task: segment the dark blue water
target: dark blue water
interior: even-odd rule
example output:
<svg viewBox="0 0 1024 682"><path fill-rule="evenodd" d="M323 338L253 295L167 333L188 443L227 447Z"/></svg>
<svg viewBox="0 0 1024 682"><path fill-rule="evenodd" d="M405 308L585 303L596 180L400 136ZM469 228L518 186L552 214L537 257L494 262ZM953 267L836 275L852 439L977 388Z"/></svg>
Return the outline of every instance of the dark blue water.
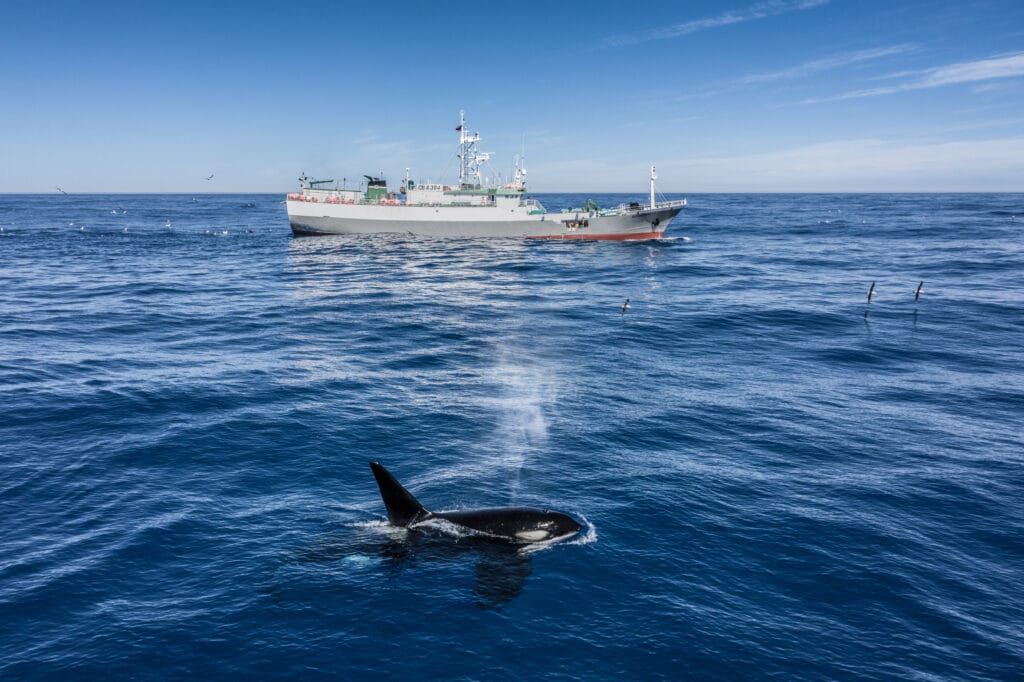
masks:
<svg viewBox="0 0 1024 682"><path fill-rule="evenodd" d="M697 195L660 242L567 243L374 237L291 238L281 195L134 196L0 196L0 677L260 678L314 676L404 679L1020 679L1024 660L1024 195ZM530 553L389 529L368 460L380 459L431 508L522 505L559 509L588 522L578 538ZM552 209L586 197L539 197Z"/></svg>

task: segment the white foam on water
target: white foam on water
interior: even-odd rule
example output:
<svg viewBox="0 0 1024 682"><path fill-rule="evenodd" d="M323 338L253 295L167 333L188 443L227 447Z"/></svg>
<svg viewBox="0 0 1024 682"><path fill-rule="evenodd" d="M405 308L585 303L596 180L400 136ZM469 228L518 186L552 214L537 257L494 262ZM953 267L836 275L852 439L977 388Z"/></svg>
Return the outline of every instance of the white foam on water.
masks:
<svg viewBox="0 0 1024 682"><path fill-rule="evenodd" d="M363 529L375 534L385 535L391 539L396 540L403 540L407 537L408 529L404 527L391 525L389 522L381 520L374 520L370 521L360 521L348 523L351 527Z"/></svg>
<svg viewBox="0 0 1024 682"><path fill-rule="evenodd" d="M426 529L442 533L455 538L472 537L495 537L487 533L456 524L446 519L433 517L411 525L416 529Z"/></svg>
<svg viewBox="0 0 1024 682"><path fill-rule="evenodd" d="M369 520L367 521L354 521L347 524L353 527L369 529L381 529L394 527L387 522L380 520Z"/></svg>
<svg viewBox="0 0 1024 682"><path fill-rule="evenodd" d="M566 542L567 545L586 545L596 543L598 535L596 528L586 517L579 515L584 525L584 531L580 533L574 538Z"/></svg>
<svg viewBox="0 0 1024 682"><path fill-rule="evenodd" d="M345 555L341 560L344 565L350 568L356 569L373 568L381 564L383 560L379 557L362 554Z"/></svg>

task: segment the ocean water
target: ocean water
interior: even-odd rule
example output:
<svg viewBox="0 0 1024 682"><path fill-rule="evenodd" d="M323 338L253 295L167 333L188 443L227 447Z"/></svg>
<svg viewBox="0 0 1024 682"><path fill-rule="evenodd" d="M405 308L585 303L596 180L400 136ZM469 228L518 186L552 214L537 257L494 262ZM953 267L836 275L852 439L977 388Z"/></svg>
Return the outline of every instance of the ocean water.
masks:
<svg viewBox="0 0 1024 682"><path fill-rule="evenodd" d="M436 240L402 236L292 238L279 195L6 196L0 202L0 679L117 678L561 679L1012 680L1024 669L1024 195L696 195L660 242L614 243ZM533 551L390 529L368 461L380 460L431 509L524 505L562 510L586 522L577 538ZM583 202L585 197L540 195L550 209Z"/></svg>

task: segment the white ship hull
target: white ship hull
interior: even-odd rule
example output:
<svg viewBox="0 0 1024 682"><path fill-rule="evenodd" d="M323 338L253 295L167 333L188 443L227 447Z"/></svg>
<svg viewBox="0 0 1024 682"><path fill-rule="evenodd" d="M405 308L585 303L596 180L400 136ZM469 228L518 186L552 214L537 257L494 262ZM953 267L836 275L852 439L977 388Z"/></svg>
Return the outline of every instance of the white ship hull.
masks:
<svg viewBox="0 0 1024 682"><path fill-rule="evenodd" d="M590 240L660 239L669 224L685 205L685 201L665 202L655 206L624 210L614 215L580 211L530 215L526 210L479 206L394 206L359 204L330 204L288 199L287 204L290 225L295 235L399 233L435 237L470 237Z"/></svg>
<svg viewBox="0 0 1024 682"><path fill-rule="evenodd" d="M484 184L480 165L491 159L491 154L477 150L478 134L470 134L460 111L459 138L459 182L453 185L413 182L407 170L398 192L389 192L384 178L366 175L365 189L325 188L333 180L308 180L304 174L300 181L301 192L288 195L286 203L290 226L295 235L395 233L434 237L523 238L573 240L620 240L660 238L669 224L686 204L686 200L655 202L655 168L651 166L649 202L635 202L604 210L589 199L584 208L549 214L538 201L526 195L525 170L519 158L511 182Z"/></svg>

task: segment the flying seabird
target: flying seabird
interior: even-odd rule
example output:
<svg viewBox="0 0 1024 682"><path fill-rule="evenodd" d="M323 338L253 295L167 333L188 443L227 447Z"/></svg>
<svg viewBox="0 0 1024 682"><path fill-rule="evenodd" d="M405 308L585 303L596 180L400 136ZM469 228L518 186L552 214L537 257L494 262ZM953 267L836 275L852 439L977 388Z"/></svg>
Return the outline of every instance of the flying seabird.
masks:
<svg viewBox="0 0 1024 682"><path fill-rule="evenodd" d="M870 304L875 290L875 282L873 281L867 295L867 303Z"/></svg>
<svg viewBox="0 0 1024 682"><path fill-rule="evenodd" d="M623 304L621 310L621 314L624 315L625 313L629 308L630 303L630 299L628 297Z"/></svg>
<svg viewBox="0 0 1024 682"><path fill-rule="evenodd" d="M922 291L923 287L923 281L920 281L919 285L916 290L915 293L915 298L914 300L915 304L918 303L920 295Z"/></svg>
<svg viewBox="0 0 1024 682"><path fill-rule="evenodd" d="M204 179L207 181L211 181L214 176L214 174L211 174Z"/></svg>
<svg viewBox="0 0 1024 682"><path fill-rule="evenodd" d="M60 187L61 186L56 186L56 189L60 192L65 195L69 194Z"/></svg>

